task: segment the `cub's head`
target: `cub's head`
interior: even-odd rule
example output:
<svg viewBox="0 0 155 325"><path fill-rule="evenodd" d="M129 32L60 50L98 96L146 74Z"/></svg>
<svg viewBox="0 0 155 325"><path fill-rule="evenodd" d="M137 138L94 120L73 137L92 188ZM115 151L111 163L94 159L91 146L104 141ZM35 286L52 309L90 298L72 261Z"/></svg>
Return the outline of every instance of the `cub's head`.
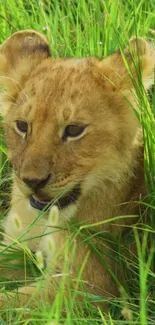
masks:
<svg viewBox="0 0 155 325"><path fill-rule="evenodd" d="M0 79L5 88L2 103L2 113L4 117L4 125L9 157L13 165L16 183L21 190L30 200L31 205L36 208L41 209L45 207L47 203L57 196L59 197L58 204L63 208L76 201L94 187L102 185L108 181L115 183L121 179L122 173L128 169L132 159L136 135L139 127L138 121L132 107L136 105L136 101L133 89L133 81L138 82L137 70L135 65L141 69L142 78L146 89L150 84L154 64L150 48L147 42L140 38L130 40L129 49L124 50L125 63L120 53L116 53L104 60L90 59L52 59L48 43L44 37L35 31L29 30L15 33L0 46Z"/></svg>

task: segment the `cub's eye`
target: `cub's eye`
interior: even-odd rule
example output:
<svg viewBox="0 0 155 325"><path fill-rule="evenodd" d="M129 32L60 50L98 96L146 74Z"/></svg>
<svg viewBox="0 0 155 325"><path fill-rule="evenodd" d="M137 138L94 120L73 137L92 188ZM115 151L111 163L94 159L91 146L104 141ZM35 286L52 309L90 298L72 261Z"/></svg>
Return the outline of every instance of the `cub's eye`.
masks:
<svg viewBox="0 0 155 325"><path fill-rule="evenodd" d="M16 123L16 126L18 130L22 133L25 133L26 134L28 130L28 123L26 121L18 120L14 123Z"/></svg>
<svg viewBox="0 0 155 325"><path fill-rule="evenodd" d="M66 126L63 137L64 139L69 138L73 138L80 137L83 133L86 127L85 125L78 125L74 124L76 125L70 125Z"/></svg>

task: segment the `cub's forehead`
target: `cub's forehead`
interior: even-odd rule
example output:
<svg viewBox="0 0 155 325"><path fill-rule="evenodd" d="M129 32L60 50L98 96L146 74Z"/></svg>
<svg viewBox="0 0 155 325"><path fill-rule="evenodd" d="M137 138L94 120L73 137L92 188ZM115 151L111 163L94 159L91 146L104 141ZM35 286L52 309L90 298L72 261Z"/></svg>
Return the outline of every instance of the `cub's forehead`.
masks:
<svg viewBox="0 0 155 325"><path fill-rule="evenodd" d="M45 90L46 88L46 92L51 92L55 89L55 94L58 94L58 91L61 92L61 96L63 94L63 90L69 91L71 92L75 86L84 83L86 88L89 84L91 78L92 80L92 74L93 60L87 59L57 59L53 60L49 59L42 63L34 73L33 72L29 81L32 82L38 92L39 92L41 88ZM70 86L68 90L68 85ZM89 75L89 80L88 78Z"/></svg>
<svg viewBox="0 0 155 325"><path fill-rule="evenodd" d="M59 119L68 119L76 113L76 118L78 118L78 114L82 114L80 111L85 102L89 103L92 92L92 88L95 92L94 85L95 81L92 74L92 62L86 59L70 59L66 60L62 59L56 60L48 60L33 73L32 73L20 95L20 101L22 105L24 114L32 119L34 115L50 117L52 114L59 115Z"/></svg>

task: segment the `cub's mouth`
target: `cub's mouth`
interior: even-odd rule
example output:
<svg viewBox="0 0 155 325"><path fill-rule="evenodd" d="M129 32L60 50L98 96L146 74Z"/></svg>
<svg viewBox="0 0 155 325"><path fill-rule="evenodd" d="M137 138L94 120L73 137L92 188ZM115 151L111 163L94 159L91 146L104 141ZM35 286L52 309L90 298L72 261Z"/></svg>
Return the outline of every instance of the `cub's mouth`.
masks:
<svg viewBox="0 0 155 325"><path fill-rule="evenodd" d="M66 207L70 204L76 202L80 195L81 191L80 185L76 185L72 190L68 192L63 196L57 199L55 198L43 198L36 194L30 196L29 200L32 207L39 210L43 210L45 211L49 209L49 208L52 204L56 205L61 209L65 208Z"/></svg>

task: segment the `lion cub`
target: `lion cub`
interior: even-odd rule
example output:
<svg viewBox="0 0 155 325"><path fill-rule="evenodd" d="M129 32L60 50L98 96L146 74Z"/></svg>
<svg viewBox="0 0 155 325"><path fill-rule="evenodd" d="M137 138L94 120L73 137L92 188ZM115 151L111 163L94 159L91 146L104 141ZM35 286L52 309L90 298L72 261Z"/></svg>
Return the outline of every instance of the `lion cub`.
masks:
<svg viewBox="0 0 155 325"><path fill-rule="evenodd" d="M10 211L5 221L4 228L5 232L4 239L5 244L12 244L14 240L17 246L26 246L36 254L37 261L42 260L42 268L46 259L47 269L51 268L51 274L56 270L63 271L66 242L70 242L70 249L74 247L75 256L69 251L67 257L70 272L71 286L78 285L75 280L78 276L77 270L83 267L82 274L86 291L103 296L118 295L118 288L111 275L92 249L91 244L92 238L86 243L80 235L75 238L70 227L74 218L80 226L90 225L94 223L100 223L95 229L102 232L110 231L115 237L124 230L125 226L136 222L140 207L134 203L145 193L143 163L143 144L140 125L134 110L138 108L133 82L138 84L138 76L137 69L141 69L142 79L146 90L151 85L154 66L154 59L150 45L142 38L130 40L129 49L124 49L124 57L118 52L102 60L94 59L52 59L48 43L42 35L32 29L15 33L0 46L0 80L7 90L2 96L5 134L8 151L8 155L13 167L13 176L12 197ZM21 304L28 300L30 295L35 292L35 286L20 288ZM102 251L102 256L114 272L114 260L107 256L108 254ZM51 275L48 290L50 299L54 299L54 292ZM23 291L29 294L22 296Z"/></svg>

